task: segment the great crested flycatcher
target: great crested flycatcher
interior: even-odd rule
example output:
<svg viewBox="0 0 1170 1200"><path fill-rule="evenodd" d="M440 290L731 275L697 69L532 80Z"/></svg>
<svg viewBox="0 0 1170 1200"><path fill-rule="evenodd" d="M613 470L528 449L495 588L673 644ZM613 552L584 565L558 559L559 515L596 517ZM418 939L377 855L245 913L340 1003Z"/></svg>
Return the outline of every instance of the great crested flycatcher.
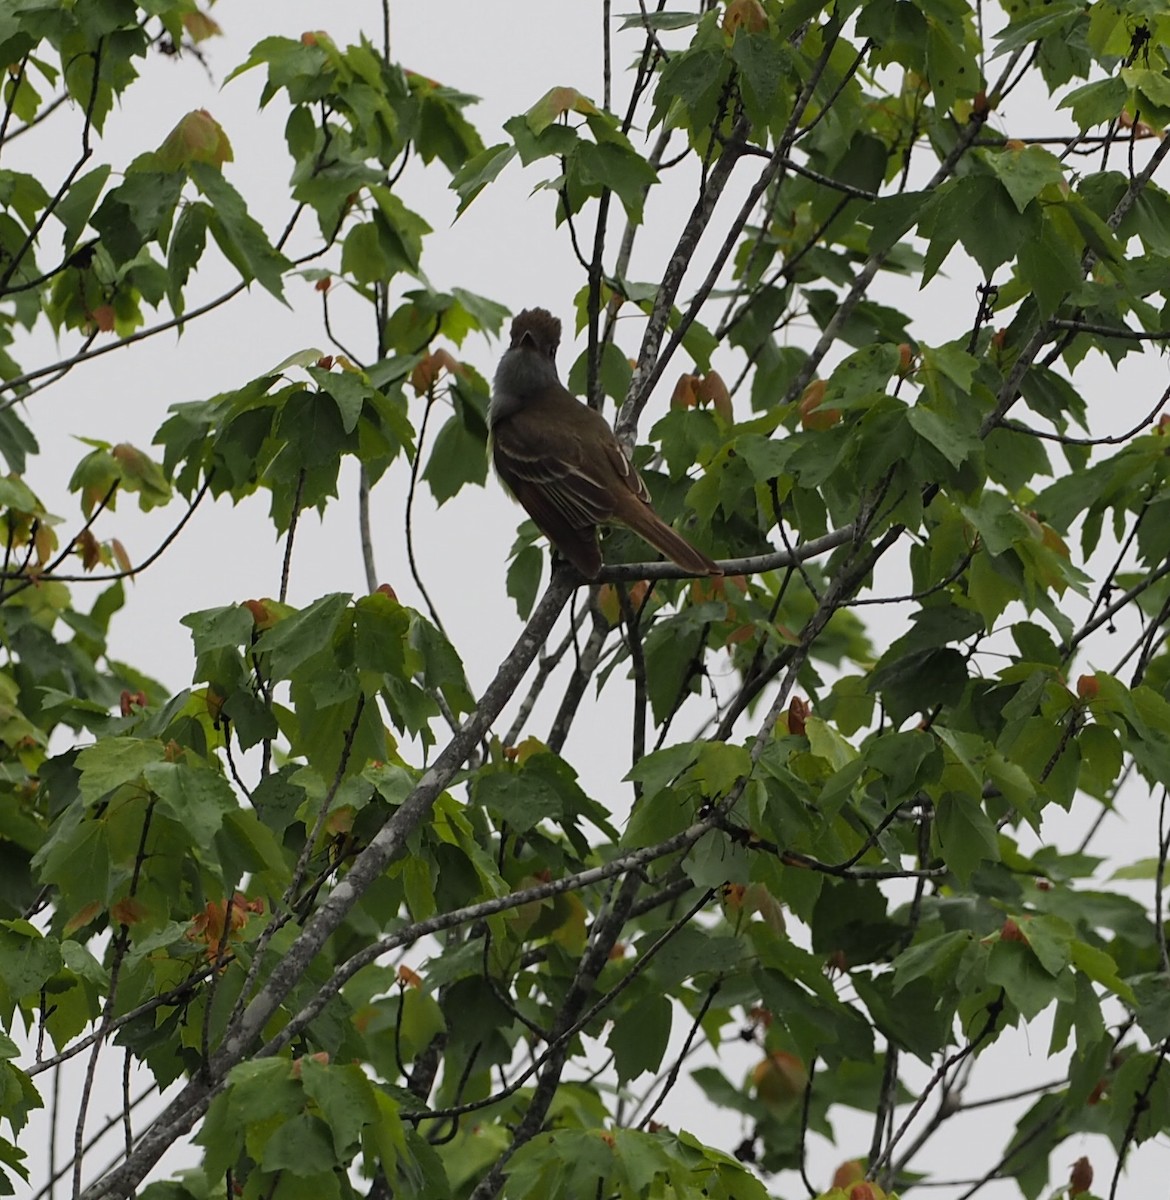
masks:
<svg viewBox="0 0 1170 1200"><path fill-rule="evenodd" d="M696 575L722 575L720 567L671 528L653 511L648 491L603 416L574 397L558 380L555 358L561 335L561 321L542 308L523 310L512 323L510 345L497 368L489 412L493 460L499 478L561 554L587 578L596 579L602 565L596 526L614 521L628 527L677 564Z"/></svg>

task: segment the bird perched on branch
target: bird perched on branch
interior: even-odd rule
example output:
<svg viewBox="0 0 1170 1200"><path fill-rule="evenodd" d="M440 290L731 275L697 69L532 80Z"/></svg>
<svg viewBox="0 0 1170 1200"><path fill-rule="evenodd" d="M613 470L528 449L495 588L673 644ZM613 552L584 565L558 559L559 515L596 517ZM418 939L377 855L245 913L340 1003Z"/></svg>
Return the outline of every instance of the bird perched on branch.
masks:
<svg viewBox="0 0 1170 1200"><path fill-rule="evenodd" d="M653 511L648 491L604 417L574 397L558 380L555 358L561 335L561 321L542 308L523 310L512 323L510 344L496 371L489 413L493 461L498 477L561 554L587 578L596 579L603 563L597 537L597 525L615 522L626 526L685 570L697 575L722 575L721 568L669 526Z"/></svg>

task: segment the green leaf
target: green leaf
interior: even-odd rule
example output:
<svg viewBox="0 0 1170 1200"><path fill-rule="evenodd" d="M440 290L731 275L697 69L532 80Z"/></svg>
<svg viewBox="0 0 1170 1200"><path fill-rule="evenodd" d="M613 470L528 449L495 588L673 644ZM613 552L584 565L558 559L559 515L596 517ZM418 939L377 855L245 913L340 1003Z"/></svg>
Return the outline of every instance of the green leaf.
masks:
<svg viewBox="0 0 1170 1200"><path fill-rule="evenodd" d="M613 141L606 141L599 144L581 140L571 158L583 184L611 189L618 195L630 221L637 225L642 222L645 191L659 179L656 170L630 147Z"/></svg>
<svg viewBox="0 0 1170 1200"><path fill-rule="evenodd" d="M1053 154L1039 146L1006 147L1002 152L988 155L988 162L1020 212L1047 187L1064 182L1064 172L1060 161Z"/></svg>
<svg viewBox="0 0 1170 1200"><path fill-rule="evenodd" d="M563 815L563 804L561 796L549 779L539 772L507 766L478 774L474 786L475 801L489 811L496 814L517 833L527 832L544 819L556 821Z"/></svg>
<svg viewBox="0 0 1170 1200"><path fill-rule="evenodd" d="M621 1083L630 1082L646 1071L656 1071L660 1065L667 1048L671 1030L672 1004L667 996L643 989L636 1002L616 1018L606 1043L614 1058L614 1068Z"/></svg>
<svg viewBox="0 0 1170 1200"><path fill-rule="evenodd" d="M440 506L457 494L467 484L484 486L487 476L486 431L471 425L458 411L446 421L437 435L426 466L423 471L423 477L429 485L436 502Z"/></svg>
<svg viewBox="0 0 1170 1200"><path fill-rule="evenodd" d="M372 1085L358 1065L323 1064L307 1056L301 1063L301 1079L306 1095L316 1103L331 1132L338 1162L347 1162L358 1149L363 1129L380 1118Z"/></svg>
<svg viewBox="0 0 1170 1200"><path fill-rule="evenodd" d="M117 788L140 778L148 765L160 763L164 756L164 748L160 742L129 737L106 737L80 752L76 759L80 773L79 787L83 799L91 806Z"/></svg>
<svg viewBox="0 0 1170 1200"><path fill-rule="evenodd" d="M493 181L517 154L516 147L506 142L488 147L468 160L453 176L450 185L460 198L456 215L457 219L487 185Z"/></svg>
<svg viewBox="0 0 1170 1200"><path fill-rule="evenodd" d="M23 999L39 991L46 982L59 971L63 963L61 949L56 939L43 937L34 926L23 920L0 921L0 1010L6 1023L10 1020L17 1004ZM14 1053L4 1057L15 1057Z"/></svg>
<svg viewBox="0 0 1170 1200"><path fill-rule="evenodd" d="M263 1170L271 1172L286 1171L295 1176L305 1177L331 1173L339 1163L328 1126L319 1118L307 1113L301 1113L282 1123L265 1142L260 1165Z"/></svg>
<svg viewBox="0 0 1170 1200"><path fill-rule="evenodd" d="M220 828L225 814L237 808L237 801L229 783L217 772L207 768L193 768L185 763L153 762L145 767L143 774L148 786L159 798L158 809L188 831L196 844L208 845Z"/></svg>
<svg viewBox="0 0 1170 1200"><path fill-rule="evenodd" d="M527 620L532 611L540 583L543 557L539 549L533 545L526 545L519 550L509 565L506 578L506 594L515 601L518 615L522 620Z"/></svg>
<svg viewBox="0 0 1170 1200"><path fill-rule="evenodd" d="M984 861L999 861L999 845L995 827L978 801L969 796L953 792L946 792L936 805L936 829L942 857L963 883L968 883L976 868Z"/></svg>
<svg viewBox="0 0 1170 1200"><path fill-rule="evenodd" d="M368 596L361 597L354 603L354 663L359 669L400 676L406 673L406 640L411 624L409 612L396 600L381 592L376 592Z"/></svg>
<svg viewBox="0 0 1170 1200"><path fill-rule="evenodd" d="M73 182L52 213L64 227L62 235L62 253L67 256L73 252L88 222L98 198L112 170L108 164L103 164L80 176Z"/></svg>
<svg viewBox="0 0 1170 1200"><path fill-rule="evenodd" d="M752 121L760 125L773 125L787 118L787 105L782 102L784 91L783 86L794 66L791 54L784 42L771 33L751 33L742 28L737 30L731 50L731 57L739 69L745 106Z"/></svg>
<svg viewBox="0 0 1170 1200"><path fill-rule="evenodd" d="M1030 948L1020 941L1000 940L993 944L988 958L986 976L988 982L1003 987L1010 1001L1026 1020L1031 1020L1056 999L1060 991L1058 983L1042 966ZM1071 998L1071 978L1068 978L1068 997Z"/></svg>
<svg viewBox="0 0 1170 1200"><path fill-rule="evenodd" d="M295 669L329 644L343 626L342 618L351 598L347 594L334 593L323 596L304 610L284 618L262 634L255 644L256 654L268 656L274 678L288 678Z"/></svg>
<svg viewBox="0 0 1170 1200"><path fill-rule="evenodd" d="M1086 131L1096 125L1106 123L1116 118L1123 109L1129 91L1122 79L1115 76L1106 79L1086 84L1069 92L1059 104L1057 108L1069 108L1072 112L1073 120L1082 132Z"/></svg>
<svg viewBox="0 0 1170 1200"><path fill-rule="evenodd" d="M976 435L920 403L907 410L907 420L917 433L933 445L957 468L981 449L981 441Z"/></svg>
<svg viewBox="0 0 1170 1200"><path fill-rule="evenodd" d="M249 214L242 198L217 169L204 163L193 163L190 169L192 178L211 206L213 213L209 218L209 226L221 249L247 283L254 279L276 298L283 300L283 275L292 267L287 258L272 246L259 223Z"/></svg>

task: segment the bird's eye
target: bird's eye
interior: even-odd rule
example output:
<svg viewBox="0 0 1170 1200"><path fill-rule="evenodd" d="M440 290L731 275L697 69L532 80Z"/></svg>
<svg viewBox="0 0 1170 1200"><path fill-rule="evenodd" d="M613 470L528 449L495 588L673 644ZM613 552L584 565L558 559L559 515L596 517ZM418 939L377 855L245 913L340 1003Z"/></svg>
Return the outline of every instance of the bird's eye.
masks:
<svg viewBox="0 0 1170 1200"><path fill-rule="evenodd" d="M555 360L557 348L557 344L553 344L548 347L547 351L549 359Z"/></svg>

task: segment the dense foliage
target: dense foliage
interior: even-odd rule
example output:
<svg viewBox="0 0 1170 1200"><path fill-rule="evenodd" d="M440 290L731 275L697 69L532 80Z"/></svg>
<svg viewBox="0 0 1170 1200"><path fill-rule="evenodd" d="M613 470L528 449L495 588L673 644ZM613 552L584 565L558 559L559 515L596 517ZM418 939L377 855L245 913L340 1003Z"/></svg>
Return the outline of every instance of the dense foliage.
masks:
<svg viewBox="0 0 1170 1200"><path fill-rule="evenodd" d="M755 1197L820 1193L805 1158L846 1106L869 1115L869 1145L839 1145L835 1198L916 1192L924 1146L1005 1093L1025 1093L1006 1145L973 1136L950 1196L1091 1188L1090 1133L1100 1195L1170 1126L1170 967L1162 907L1170 768L1170 461L1160 387L1131 382L1132 411L1096 383L1170 338L1170 196L1153 181L1170 145L1170 6L1151 0L1015 0L1000 9L961 0L734 0L598 11L605 79L566 79L484 142L467 115L472 97L396 63L373 5L370 40L268 37L236 70L260 77L291 157L288 224L266 230L232 180L231 120L198 109L125 161L102 153L114 124L133 121L136 77L163 56L198 54L224 74L215 22L192 0L16 0L0 7L0 455L0 641L0 1192L72 1179L72 1195L144 1197ZM572 387L613 419L664 515L725 566L725 578L691 582L620 530L607 535L603 584L586 588L523 522L509 566L475 587L507 589L525 626L487 689L476 695L423 587L380 587L367 537L365 586L287 604L300 514L334 503L343 462L361 463L363 509L387 472L405 472L439 504L486 482L486 377L509 313L493 299L428 283L423 249L449 215L412 212L398 186L404 172L443 174L461 213L516 164L540 167L579 263ZM291 277L314 281L336 355L299 355L269 374L159 413L155 448L91 440L61 495L36 496L23 477L38 448L39 394L109 350L188 325L253 288L283 297ZM273 596L190 613L122 614L125 579L148 569L101 531L118 500L175 512L167 555L208 496L268 509L288 552ZM561 749L597 693L630 692L634 727L613 730L612 794L625 775L630 820L586 792ZM191 630L194 686L177 693L106 652L111 621L179 621ZM29 1117L78 1061L86 1065L73 1107L52 1100L68 1155L28 1143ZM1015 1028L1031 1029L1038 1074L982 1082L983 1054ZM676 220L672 252L634 279L634 246L649 204ZM1115 876L1093 840L1124 812L1138 847ZM212 301L185 307L193 279L226 262L238 281ZM1084 840L1064 849L1042 836L1052 808L1083 814ZM167 1181L154 1168L165 1149L190 1134L202 1164ZM49 178L28 145L70 138L72 164ZM728 1123L670 1106L685 1078ZM342 330L327 317L340 292L370 314ZM946 272L979 285L947 305L933 299ZM62 357L31 362L31 336L50 326ZM124 1092L96 1085L100 1069L122 1059ZM749 1078L723 1051L753 1044Z"/></svg>

